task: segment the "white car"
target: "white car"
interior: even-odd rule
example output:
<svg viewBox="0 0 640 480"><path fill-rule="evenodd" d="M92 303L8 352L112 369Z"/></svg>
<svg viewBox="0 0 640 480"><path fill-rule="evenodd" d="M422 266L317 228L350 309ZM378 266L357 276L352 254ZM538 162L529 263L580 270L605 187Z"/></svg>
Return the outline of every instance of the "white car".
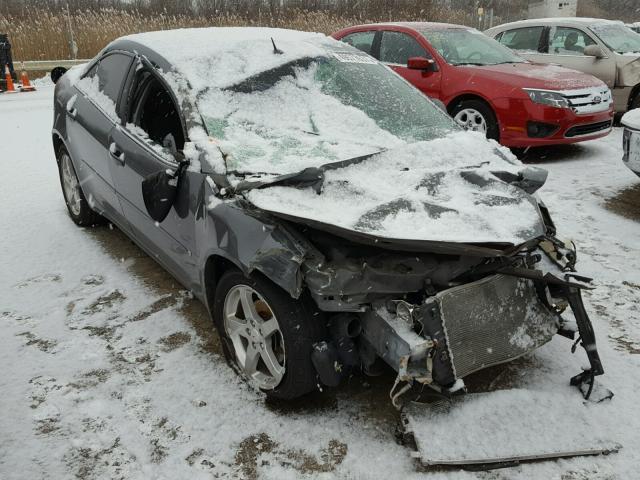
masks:
<svg viewBox="0 0 640 480"><path fill-rule="evenodd" d="M624 127L623 140L623 148L624 150L623 161L627 167L640 177L640 110L634 110L624 115L621 122Z"/></svg>
<svg viewBox="0 0 640 480"><path fill-rule="evenodd" d="M521 21L501 25L487 30L485 34L514 50L520 55L533 62L554 64L591 74L605 82L612 92L615 112L623 113L640 105L640 36L621 22L601 19L585 18L546 18Z"/></svg>

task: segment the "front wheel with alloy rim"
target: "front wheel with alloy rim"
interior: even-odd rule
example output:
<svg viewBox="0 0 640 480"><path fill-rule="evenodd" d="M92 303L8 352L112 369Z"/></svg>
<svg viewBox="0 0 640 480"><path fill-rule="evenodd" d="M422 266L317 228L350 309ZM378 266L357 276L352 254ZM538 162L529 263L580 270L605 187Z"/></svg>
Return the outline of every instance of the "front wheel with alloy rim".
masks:
<svg viewBox="0 0 640 480"><path fill-rule="evenodd" d="M223 350L228 362L252 385L274 398L292 399L310 392L317 387L316 373L311 361L312 345L323 338L324 324L310 302L303 299L294 299L281 289L260 275L244 276L240 271L232 270L225 273L219 281L216 290L212 314L215 323L222 340Z"/></svg>
<svg viewBox="0 0 640 480"><path fill-rule="evenodd" d="M91 226L97 224L102 223L103 219L100 215L91 209L86 199L79 181L71 159L67 151L61 147L58 158L59 175L64 198L71 218L78 226Z"/></svg>
<svg viewBox="0 0 640 480"><path fill-rule="evenodd" d="M498 123L495 115L491 108L484 102L480 100L463 100L454 104L450 111L451 115L456 123L466 130L475 131L485 134L487 138L499 140L499 132Z"/></svg>

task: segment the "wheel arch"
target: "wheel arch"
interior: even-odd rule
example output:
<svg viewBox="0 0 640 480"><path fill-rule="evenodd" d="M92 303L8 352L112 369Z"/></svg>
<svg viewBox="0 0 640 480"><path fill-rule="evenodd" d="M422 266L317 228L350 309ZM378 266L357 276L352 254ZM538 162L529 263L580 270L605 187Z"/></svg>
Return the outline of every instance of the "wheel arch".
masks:
<svg viewBox="0 0 640 480"><path fill-rule="evenodd" d="M487 105L495 114L495 108L489 100L483 96L477 93L464 93L458 95L452 99L447 103L447 112L451 115L453 107L460 102L468 100L476 100L481 101Z"/></svg>
<svg viewBox="0 0 640 480"><path fill-rule="evenodd" d="M212 254L206 259L204 270L204 296L206 300L206 305L211 313L214 302L216 288L220 279L224 273L230 270L244 271L241 267L231 260L222 255L216 254Z"/></svg>
<svg viewBox="0 0 640 480"><path fill-rule="evenodd" d="M59 163L60 160L59 157L60 148L63 147L68 151L68 149L62 137L57 131L53 131L52 136L52 141L54 150L54 154L57 162Z"/></svg>

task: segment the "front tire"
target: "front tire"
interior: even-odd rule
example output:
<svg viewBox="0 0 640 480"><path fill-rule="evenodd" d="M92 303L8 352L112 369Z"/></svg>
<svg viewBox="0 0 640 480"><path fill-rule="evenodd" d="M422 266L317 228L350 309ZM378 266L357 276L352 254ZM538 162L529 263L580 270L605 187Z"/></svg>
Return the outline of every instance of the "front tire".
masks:
<svg viewBox="0 0 640 480"><path fill-rule="evenodd" d="M463 100L455 103L451 109L451 115L456 123L467 130L477 131L485 134L487 138L499 141L499 127L497 119L491 107L481 100L471 100Z"/></svg>
<svg viewBox="0 0 640 480"><path fill-rule="evenodd" d="M90 226L102 223L103 219L100 215L91 209L83 192L70 156L64 147L60 149L58 157L58 167L61 185L65 201L70 216L75 223L80 226Z"/></svg>
<svg viewBox="0 0 640 480"><path fill-rule="evenodd" d="M229 270L221 277L216 288L213 310L213 319L222 341L223 351L228 362L251 384L273 398L284 399L293 399L310 392L317 387L316 372L311 360L312 345L322 339L325 327L320 315L313 311L312 304L301 299L293 299L288 294L265 278L259 275L247 277L237 270Z"/></svg>

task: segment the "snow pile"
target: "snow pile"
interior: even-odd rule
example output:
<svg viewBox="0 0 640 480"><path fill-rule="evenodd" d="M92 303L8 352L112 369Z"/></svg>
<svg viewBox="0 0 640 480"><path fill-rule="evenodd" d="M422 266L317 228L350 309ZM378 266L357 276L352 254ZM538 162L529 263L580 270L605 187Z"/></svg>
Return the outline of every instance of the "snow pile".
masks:
<svg viewBox="0 0 640 480"><path fill-rule="evenodd" d="M420 142L374 156L358 164L326 172L322 193L318 196L312 188L300 189L276 186L247 192L248 199L259 208L309 219L346 229L390 239L450 241L455 242L505 242L518 244L544 232L537 206L534 200L522 190L498 180L490 171L518 171L518 167L496 155L494 143L486 141L480 133L456 132L445 137L426 142Z"/></svg>
<svg viewBox="0 0 640 480"><path fill-rule="evenodd" d="M41 77L33 80L32 79L31 84L37 88L48 87L52 86L54 85L49 74L46 75Z"/></svg>

